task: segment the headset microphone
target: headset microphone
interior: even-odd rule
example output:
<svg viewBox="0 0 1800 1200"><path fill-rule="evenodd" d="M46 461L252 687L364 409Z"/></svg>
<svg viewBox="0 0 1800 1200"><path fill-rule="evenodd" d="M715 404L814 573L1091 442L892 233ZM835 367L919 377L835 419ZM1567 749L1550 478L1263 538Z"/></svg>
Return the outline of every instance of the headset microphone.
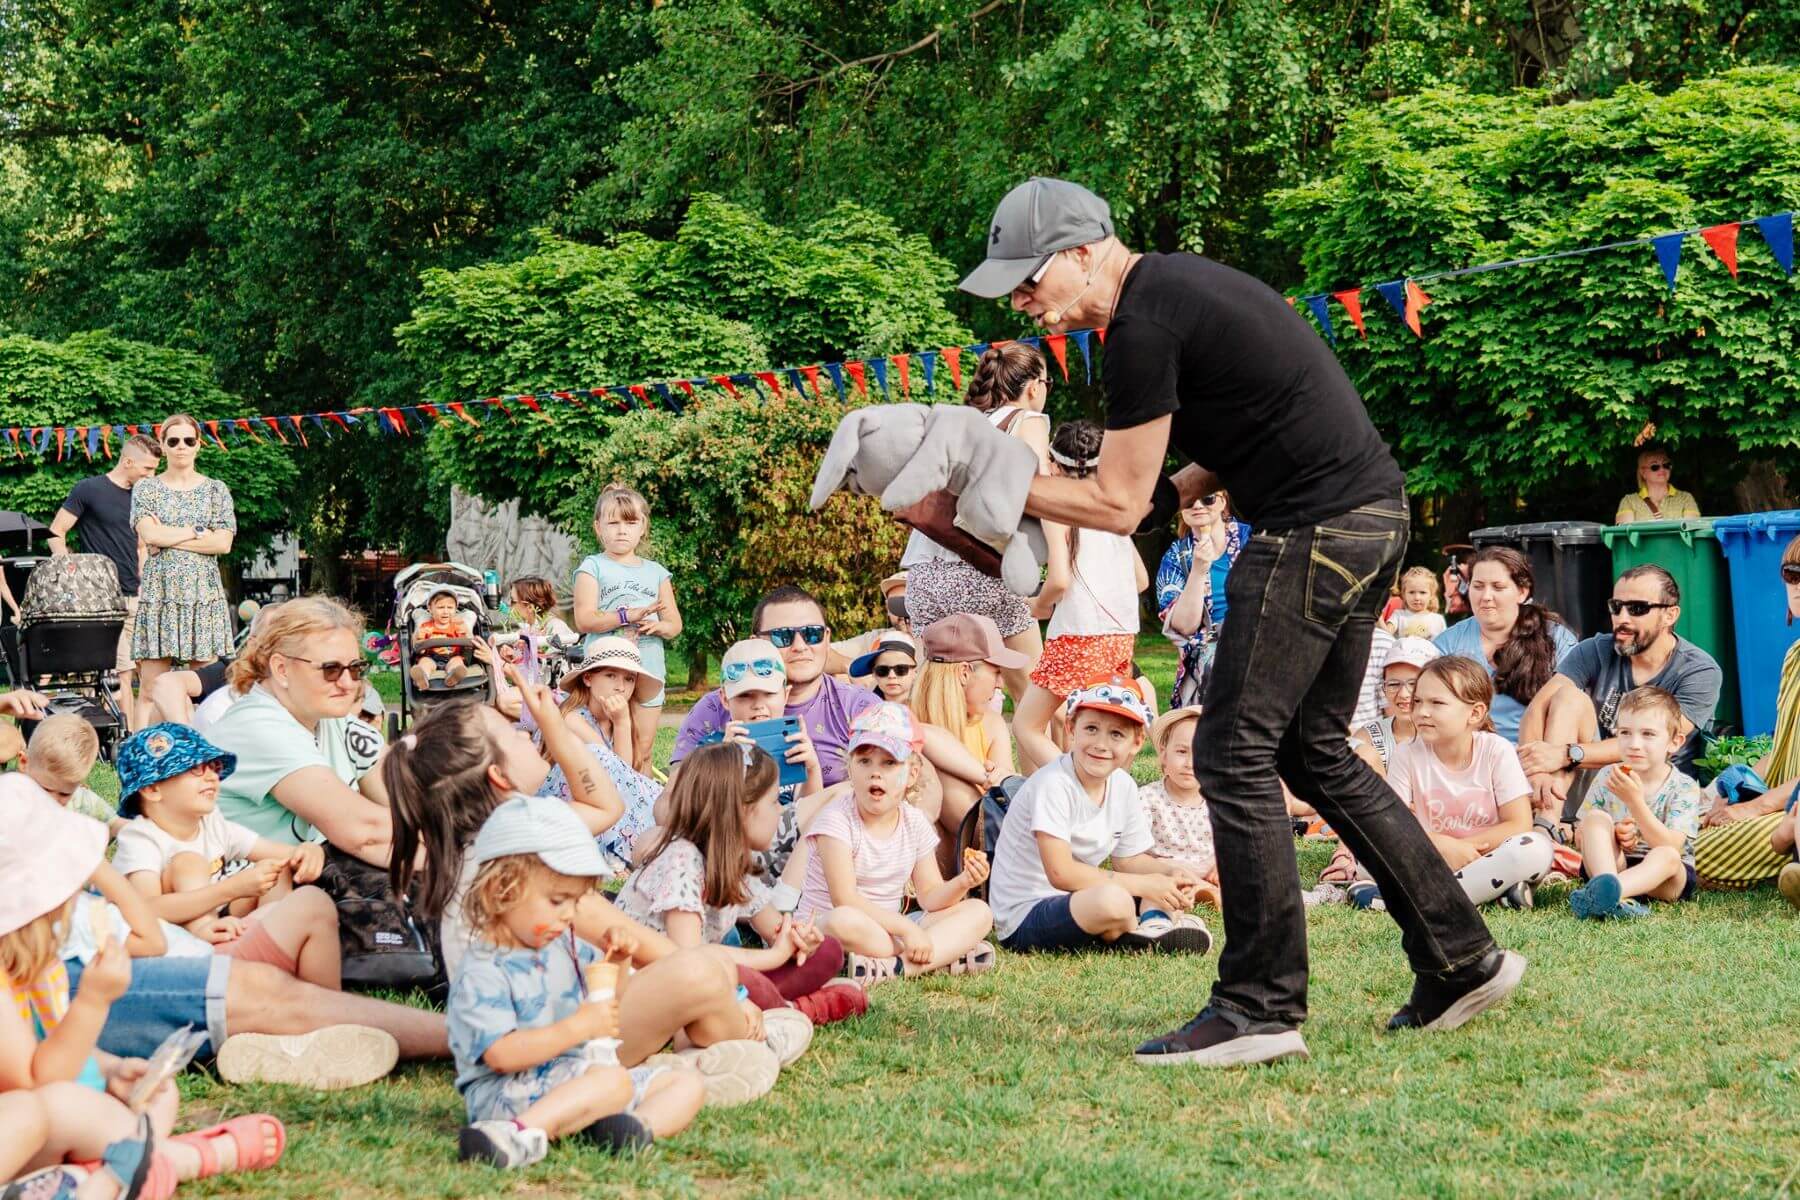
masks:
<svg viewBox="0 0 1800 1200"><path fill-rule="evenodd" d="M1046 325L1052 325L1061 323L1067 309L1047 309L1043 315L1043 320ZM1090 269L1084 286L1069 303L1070 308L1081 299L1091 287L1098 267L1101 263Z"/></svg>

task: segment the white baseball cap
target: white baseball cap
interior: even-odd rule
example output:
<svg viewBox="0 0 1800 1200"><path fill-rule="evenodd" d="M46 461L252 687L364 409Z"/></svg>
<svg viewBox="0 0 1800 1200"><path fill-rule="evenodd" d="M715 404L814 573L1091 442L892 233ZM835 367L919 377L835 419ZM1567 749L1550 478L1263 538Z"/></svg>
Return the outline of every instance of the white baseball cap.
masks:
<svg viewBox="0 0 1800 1200"><path fill-rule="evenodd" d="M1400 664L1409 665L1421 669L1430 662L1442 656L1443 652L1431 641L1420 637L1404 637L1396 640L1384 659L1382 666L1384 670L1389 666Z"/></svg>
<svg viewBox="0 0 1800 1200"><path fill-rule="evenodd" d="M476 866L499 858L532 854L553 870L572 877L599 878L612 874L592 835L566 802L556 797L517 795L494 809L480 829L469 855Z"/></svg>
<svg viewBox="0 0 1800 1200"><path fill-rule="evenodd" d="M784 692L787 686L787 676L784 661L779 650L768 639L752 638L734 643L726 652L721 661L722 689L727 700L751 692Z"/></svg>

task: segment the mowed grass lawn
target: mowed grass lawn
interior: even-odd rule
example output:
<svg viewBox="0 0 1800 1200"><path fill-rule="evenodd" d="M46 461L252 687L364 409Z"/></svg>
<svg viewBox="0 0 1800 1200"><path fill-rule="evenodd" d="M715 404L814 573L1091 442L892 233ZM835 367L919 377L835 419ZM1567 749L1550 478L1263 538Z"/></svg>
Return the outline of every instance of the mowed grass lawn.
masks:
<svg viewBox="0 0 1800 1200"><path fill-rule="evenodd" d="M1791 999L1800 995L1795 915L1772 893L1705 897L1629 924L1575 922L1561 890L1545 890L1537 912L1489 912L1496 937L1532 960L1524 985L1508 1006L1451 1035L1387 1035L1381 1026L1410 988L1396 929L1386 917L1337 907L1309 913L1313 974L1310 1061L1222 1073L1136 1067L1129 1055L1138 1040L1187 1019L1215 978L1215 959L1007 955L983 978L937 979L878 987L866 1019L824 1029L767 1099L741 1109L704 1111L690 1130L634 1160L613 1160L567 1141L531 1170L505 1174L455 1163L454 1136L463 1116L449 1064L403 1066L390 1080L355 1092L321 1095L270 1087L227 1087L196 1071L181 1080L188 1123L268 1109L285 1119L291 1142L284 1163L271 1173L183 1186L182 1196L334 1197L837 1196L1053 1195L1084 1196L1775 1196L1789 1191L1800 1165L1800 1039ZM1327 858L1324 846L1299 845L1303 882L1310 886Z"/></svg>

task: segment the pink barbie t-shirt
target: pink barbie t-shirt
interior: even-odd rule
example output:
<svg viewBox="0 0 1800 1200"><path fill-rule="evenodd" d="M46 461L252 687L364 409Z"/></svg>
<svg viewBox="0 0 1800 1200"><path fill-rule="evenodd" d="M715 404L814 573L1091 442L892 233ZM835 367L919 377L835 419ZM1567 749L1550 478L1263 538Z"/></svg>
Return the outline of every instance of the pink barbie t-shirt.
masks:
<svg viewBox="0 0 1800 1200"><path fill-rule="evenodd" d="M1388 784L1414 812L1428 832L1462 838L1500 823L1499 806L1528 794L1532 790L1520 765L1515 747L1495 733L1475 732L1473 757L1467 769L1455 771L1444 764L1422 740L1415 739L1394 749L1387 774Z"/></svg>

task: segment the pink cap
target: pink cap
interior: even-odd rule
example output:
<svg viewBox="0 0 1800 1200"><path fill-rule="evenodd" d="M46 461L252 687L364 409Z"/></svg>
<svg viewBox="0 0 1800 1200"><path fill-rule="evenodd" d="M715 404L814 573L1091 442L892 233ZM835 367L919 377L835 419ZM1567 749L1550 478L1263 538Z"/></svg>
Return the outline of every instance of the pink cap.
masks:
<svg viewBox="0 0 1800 1200"><path fill-rule="evenodd" d="M881 748L900 761L906 761L923 746L923 736L907 707L897 703L883 702L862 710L852 719L846 754L864 745Z"/></svg>
<svg viewBox="0 0 1800 1200"><path fill-rule="evenodd" d="M0 892L0 935L8 934L57 909L79 891L104 859L108 836L106 827L93 819L70 812L45 795L31 795L8 802L0 816L0 876L7 884Z"/></svg>

